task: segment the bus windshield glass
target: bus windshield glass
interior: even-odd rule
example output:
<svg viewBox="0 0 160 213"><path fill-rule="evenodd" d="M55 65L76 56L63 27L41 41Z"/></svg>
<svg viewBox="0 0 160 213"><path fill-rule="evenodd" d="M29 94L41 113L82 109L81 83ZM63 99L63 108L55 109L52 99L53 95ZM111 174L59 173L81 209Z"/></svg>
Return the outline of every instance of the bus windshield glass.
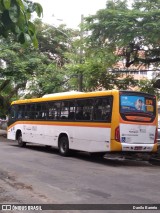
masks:
<svg viewBox="0 0 160 213"><path fill-rule="evenodd" d="M143 93L138 94L134 93L122 93L120 97L120 113L123 115L130 115L143 116L147 116L151 118L155 117L156 113L156 100L155 96L145 95L141 94ZM133 118L130 120L134 120ZM149 120L147 121L152 121L150 120Z"/></svg>

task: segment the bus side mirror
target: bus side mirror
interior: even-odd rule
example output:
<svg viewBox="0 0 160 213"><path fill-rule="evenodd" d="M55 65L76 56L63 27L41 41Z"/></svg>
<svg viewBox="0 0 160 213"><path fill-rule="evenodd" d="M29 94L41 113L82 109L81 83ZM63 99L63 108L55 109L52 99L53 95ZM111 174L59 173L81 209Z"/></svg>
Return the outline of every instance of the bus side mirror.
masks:
<svg viewBox="0 0 160 213"><path fill-rule="evenodd" d="M156 88L160 89L160 79L157 79L153 85L154 88Z"/></svg>

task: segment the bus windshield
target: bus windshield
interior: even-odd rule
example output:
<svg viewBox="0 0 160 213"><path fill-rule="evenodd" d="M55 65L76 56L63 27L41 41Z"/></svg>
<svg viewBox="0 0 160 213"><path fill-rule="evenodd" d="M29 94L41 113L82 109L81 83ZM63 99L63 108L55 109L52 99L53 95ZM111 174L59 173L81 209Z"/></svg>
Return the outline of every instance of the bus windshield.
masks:
<svg viewBox="0 0 160 213"><path fill-rule="evenodd" d="M136 117L139 116L146 116L152 118L154 118L156 114L156 100L155 96L142 94L143 93L121 93L120 98L120 112L123 116L126 115L136 115ZM128 120L130 120L129 117L124 117ZM131 120L135 120L133 118L133 116ZM150 119L147 121L151 121Z"/></svg>

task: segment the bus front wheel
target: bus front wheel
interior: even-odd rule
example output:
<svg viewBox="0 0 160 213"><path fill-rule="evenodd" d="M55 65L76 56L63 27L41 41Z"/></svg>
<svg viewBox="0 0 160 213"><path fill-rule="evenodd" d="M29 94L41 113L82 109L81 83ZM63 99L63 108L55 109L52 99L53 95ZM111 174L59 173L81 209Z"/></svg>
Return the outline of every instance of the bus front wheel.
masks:
<svg viewBox="0 0 160 213"><path fill-rule="evenodd" d="M60 155L64 156L68 156L70 152L69 148L69 144L68 137L66 136L62 136L61 138L60 136L59 143L59 151Z"/></svg>
<svg viewBox="0 0 160 213"><path fill-rule="evenodd" d="M21 147L25 147L26 145L26 143L22 141L22 135L23 134L19 133L17 138L18 146Z"/></svg>

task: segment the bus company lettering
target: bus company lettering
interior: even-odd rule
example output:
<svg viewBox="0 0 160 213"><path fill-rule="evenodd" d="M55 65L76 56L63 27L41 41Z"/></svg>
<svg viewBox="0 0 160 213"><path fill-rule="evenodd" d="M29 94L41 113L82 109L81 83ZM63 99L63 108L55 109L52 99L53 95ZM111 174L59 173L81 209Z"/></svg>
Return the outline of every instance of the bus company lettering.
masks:
<svg viewBox="0 0 160 213"><path fill-rule="evenodd" d="M129 133L138 133L138 130L129 130Z"/></svg>
<svg viewBox="0 0 160 213"><path fill-rule="evenodd" d="M37 126L32 126L32 130L35 131L37 131Z"/></svg>

